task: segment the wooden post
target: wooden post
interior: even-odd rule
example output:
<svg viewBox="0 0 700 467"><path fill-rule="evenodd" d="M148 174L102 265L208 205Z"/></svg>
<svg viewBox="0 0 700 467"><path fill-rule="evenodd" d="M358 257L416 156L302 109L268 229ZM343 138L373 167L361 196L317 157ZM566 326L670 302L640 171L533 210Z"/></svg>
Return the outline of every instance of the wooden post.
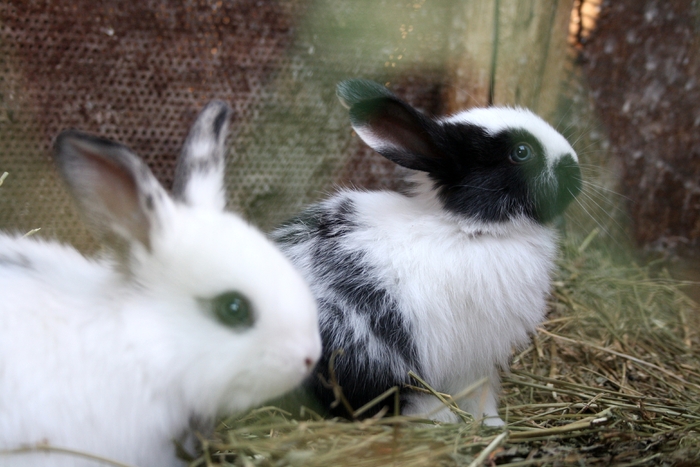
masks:
<svg viewBox="0 0 700 467"><path fill-rule="evenodd" d="M547 118L554 114L562 83L566 78L567 39L570 16L574 0L527 0L511 1L471 0L459 6L454 19L456 32L450 39L450 51L452 63L452 86L446 93L450 111L488 103L489 83L493 82L493 105L515 105L529 108ZM496 76L491 77L492 69Z"/></svg>

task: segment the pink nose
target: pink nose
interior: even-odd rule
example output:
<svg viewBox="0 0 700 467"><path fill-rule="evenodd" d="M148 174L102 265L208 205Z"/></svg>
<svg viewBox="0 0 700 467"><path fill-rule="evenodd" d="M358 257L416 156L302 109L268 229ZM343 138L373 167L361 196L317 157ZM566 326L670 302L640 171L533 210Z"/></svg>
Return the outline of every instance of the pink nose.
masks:
<svg viewBox="0 0 700 467"><path fill-rule="evenodd" d="M305 359L305 363L307 370L308 371L309 371L313 368L314 362L315 361L311 358L306 357L308 358Z"/></svg>

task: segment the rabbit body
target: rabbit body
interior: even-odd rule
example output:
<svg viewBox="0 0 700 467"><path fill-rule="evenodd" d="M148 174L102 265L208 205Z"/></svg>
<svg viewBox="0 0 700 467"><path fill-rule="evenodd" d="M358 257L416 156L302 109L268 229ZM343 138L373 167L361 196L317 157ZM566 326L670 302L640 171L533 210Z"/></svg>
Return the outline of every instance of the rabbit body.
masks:
<svg viewBox="0 0 700 467"><path fill-rule="evenodd" d="M306 221L301 225L288 225L277 231L289 256L304 272L320 305L324 348L343 349L349 358L336 357L336 372L347 377L341 382L346 396L355 410L392 386L410 383L407 371L414 371L444 393L457 394L481 378L489 377L488 386L463 402L462 407L472 414L497 416L498 379L495 365L506 366L513 346L524 345L544 316L550 276L556 253L556 235L551 229L524 220L491 228L460 221L436 208L434 200L410 198L395 192L342 191L314 209L318 224ZM437 399L420 395L404 395L402 413L427 415L440 407ZM436 420L455 421L450 411L439 411L430 415ZM338 229L337 242L330 241L319 231ZM327 404L333 401L328 392L322 389L317 392ZM318 368L329 363L330 353L325 351Z"/></svg>
<svg viewBox="0 0 700 467"><path fill-rule="evenodd" d="M223 212L223 145L228 108L217 101L206 107L193 128L180 161L178 186L172 199L127 149L114 143L74 132L60 136L56 146L59 165L80 206L105 234L120 238L114 245L115 255L88 259L72 248L54 242L1 234L0 243L0 465L65 466L94 466L96 460L58 452L7 453L23 448L47 445L139 466L170 466L184 464L176 457L174 441L189 442L191 429L209 431L216 415L240 411L290 390L305 378L320 353L316 306L306 284L290 263L266 237L235 215Z"/></svg>
<svg viewBox="0 0 700 467"><path fill-rule="evenodd" d="M391 160L413 170L411 192L341 190L280 227L272 235L308 280L318 303L324 352L314 373L306 383L327 406L337 398L326 383L335 377L351 407L356 410L395 385L401 390L401 413L454 422L458 418L433 396L405 390L405 384L417 384L407 376L413 370L439 391L455 395L486 377L487 382L459 401L459 407L490 424L503 424L498 415L498 367L506 367L513 347L522 346L544 317L556 252L556 232L544 222L561 211L576 194L581 182L575 155L567 141L536 116L518 109L480 109L438 121L428 119L375 83L355 79L341 84L338 94L350 109L354 129L369 145ZM501 147L510 152L515 142L520 155L535 146L541 160L532 155L525 162L537 163L544 174L544 196L557 200L559 206L553 207L538 199L532 188L518 186L520 165L508 161L508 154L488 154ZM562 185L551 190L546 177L561 179ZM334 350L344 350L333 359L333 374L328 369ZM471 167L459 167L469 158L478 159ZM348 415L341 404L336 406L335 413ZM521 137L528 143L524 150L517 145Z"/></svg>

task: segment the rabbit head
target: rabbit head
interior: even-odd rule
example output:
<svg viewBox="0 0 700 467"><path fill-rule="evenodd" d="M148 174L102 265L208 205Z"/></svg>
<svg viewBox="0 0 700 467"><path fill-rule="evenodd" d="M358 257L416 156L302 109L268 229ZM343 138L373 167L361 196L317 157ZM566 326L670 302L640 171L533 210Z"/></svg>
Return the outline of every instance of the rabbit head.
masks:
<svg viewBox="0 0 700 467"><path fill-rule="evenodd" d="M225 212L224 165L224 148L230 112L226 104L214 100L202 110L187 138L178 162L172 197L162 187L145 164L125 146L75 131L62 132L55 143L55 157L58 168L86 218L109 247L116 252L117 266L127 295L112 298L138 311L130 330L135 348L143 349L145 360L152 359L154 368L161 367L163 373L152 377L171 378L196 415L210 417L221 411L237 411L279 395L295 386L309 373L320 353L316 306L307 285L291 264L265 236L234 214Z"/></svg>
<svg viewBox="0 0 700 467"><path fill-rule="evenodd" d="M388 159L404 167L426 173L430 189L434 189L446 210L479 221L492 224L524 216L539 222L547 222L561 213L581 190L581 176L576 153L566 139L543 120L528 110L517 108L493 107L468 110L443 119L430 118L396 97L381 84L361 79L342 81L337 88L338 97L349 110L351 123L358 135L371 147Z"/></svg>

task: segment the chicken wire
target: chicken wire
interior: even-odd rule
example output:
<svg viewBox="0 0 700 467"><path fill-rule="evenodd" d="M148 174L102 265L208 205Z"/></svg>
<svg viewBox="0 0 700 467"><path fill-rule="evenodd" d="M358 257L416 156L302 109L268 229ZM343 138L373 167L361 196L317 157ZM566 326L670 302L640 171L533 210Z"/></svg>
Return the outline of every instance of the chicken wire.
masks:
<svg viewBox="0 0 700 467"><path fill-rule="evenodd" d="M150 0L134 2L78 0L74 1L20 1L0 2L0 172L10 173L0 190L0 229L24 232L41 227L41 235L58 238L88 249L95 245L51 165L51 144L61 129L76 128L122 142L143 157L166 188L171 186L175 160L189 127L201 107L213 97L229 102L234 110L227 163L228 206L267 230L340 183L370 188L394 184L396 167L367 149L352 132L346 112L335 98L335 83L350 77L365 77L389 84L393 90L426 111L441 112L446 50L454 1L418 2L377 1L337 2L239 0L234 2L203 0L184 2Z"/></svg>

